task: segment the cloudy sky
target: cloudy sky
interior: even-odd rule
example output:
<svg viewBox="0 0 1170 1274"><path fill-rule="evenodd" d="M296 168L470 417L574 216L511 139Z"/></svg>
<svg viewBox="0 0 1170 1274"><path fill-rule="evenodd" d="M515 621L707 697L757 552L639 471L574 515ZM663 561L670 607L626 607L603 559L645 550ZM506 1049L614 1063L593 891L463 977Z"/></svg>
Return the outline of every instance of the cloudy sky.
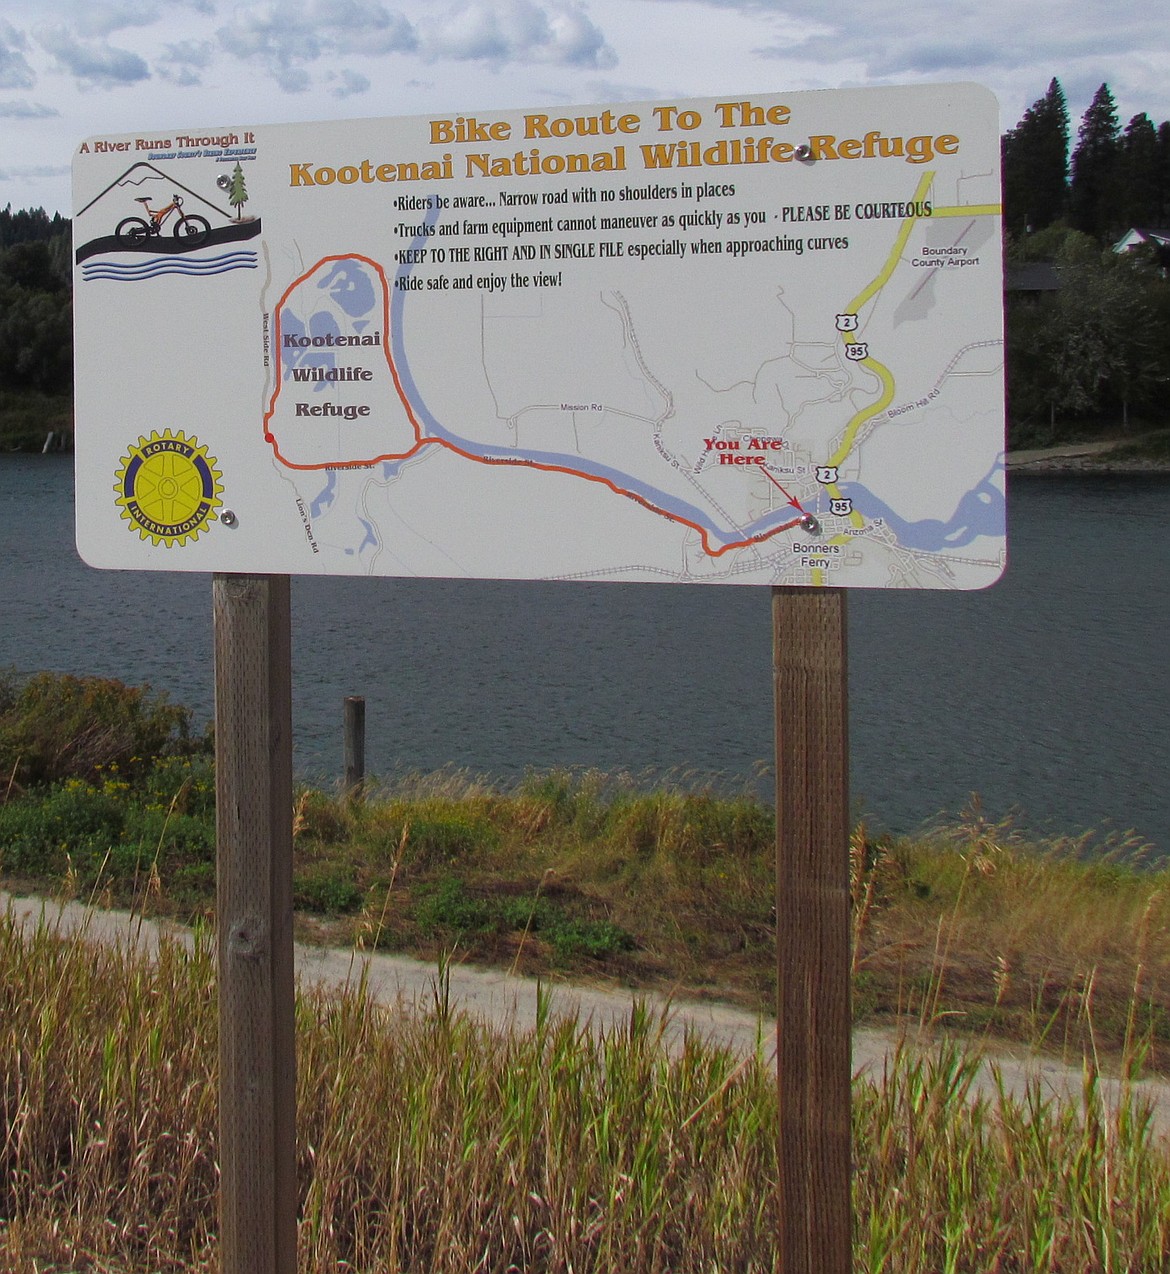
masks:
<svg viewBox="0 0 1170 1274"><path fill-rule="evenodd" d="M1011 126L1057 75L1066 90L1075 126L1098 84L1110 83L1123 122L1143 111L1157 123L1170 117L1170 34L1163 0L949 0L836 0L593 0L212 0L7 0L0 12L0 203L70 213L69 166L78 142L96 134L219 127L355 117L407 115L870 85L971 80L987 85L1000 99L1003 127Z"/></svg>

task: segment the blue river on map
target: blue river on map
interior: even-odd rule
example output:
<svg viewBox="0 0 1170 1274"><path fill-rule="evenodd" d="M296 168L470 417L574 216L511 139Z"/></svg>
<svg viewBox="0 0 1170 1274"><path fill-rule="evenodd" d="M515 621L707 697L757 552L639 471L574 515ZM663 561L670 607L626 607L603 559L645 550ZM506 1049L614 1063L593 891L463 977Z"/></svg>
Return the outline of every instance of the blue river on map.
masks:
<svg viewBox="0 0 1170 1274"><path fill-rule="evenodd" d="M641 498L653 507L705 529L725 543L763 536L769 531L793 520L794 509L787 504L744 527L720 527L702 510L657 488L633 475L581 456L472 442L455 434L434 417L427 407L413 378L405 343L407 326L404 316L405 292L395 287L391 302L391 338L396 372L404 393L416 413L432 435L455 444L480 456L515 463L529 463L567 469L609 482L622 491ZM384 477L395 476L398 466L396 462L387 462L383 467ZM409 274L411 266L401 266L395 279ZM412 242L416 247L425 240L419 236Z"/></svg>
<svg viewBox="0 0 1170 1274"><path fill-rule="evenodd" d="M936 519L907 520L860 483L838 483L842 496L852 499L853 509L869 520L881 518L894 533L900 546L929 553L964 547L980 537L1003 538L1006 518L1005 499L1002 491L989 476L961 498L952 516L946 522Z"/></svg>
<svg viewBox="0 0 1170 1274"><path fill-rule="evenodd" d="M764 536L770 531L792 521L794 509L786 504L744 527L719 527L706 512L627 473L579 456L474 443L453 433L430 413L413 377L406 347L405 292L395 286L391 300L392 347L398 378L411 404L431 434L493 458L566 468L610 481L620 489L642 497L653 506L706 529L725 543ZM898 542L908 548L932 552L963 547L980 537L1003 538L1005 522L1004 495L989 475L962 497L949 520L926 519L908 521L859 483L838 483L841 494L852 499L854 509L869 519L882 517L895 532ZM394 477L400 467L397 461L383 464L383 476ZM413 266L400 266L395 278L406 277ZM411 244L415 249L427 241L420 235ZM432 209L427 218L432 222L438 214Z"/></svg>

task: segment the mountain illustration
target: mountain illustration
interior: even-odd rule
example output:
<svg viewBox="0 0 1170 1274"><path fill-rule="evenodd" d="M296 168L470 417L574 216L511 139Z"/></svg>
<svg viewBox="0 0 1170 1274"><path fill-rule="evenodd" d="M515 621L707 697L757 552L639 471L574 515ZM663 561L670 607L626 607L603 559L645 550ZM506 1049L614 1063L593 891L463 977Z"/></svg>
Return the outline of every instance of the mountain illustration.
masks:
<svg viewBox="0 0 1170 1274"><path fill-rule="evenodd" d="M261 233L260 218L237 219L234 213L188 187L151 162L139 161L133 164L74 215L75 258L78 264L102 253L123 252L173 255L252 238ZM152 193L132 195L134 188Z"/></svg>

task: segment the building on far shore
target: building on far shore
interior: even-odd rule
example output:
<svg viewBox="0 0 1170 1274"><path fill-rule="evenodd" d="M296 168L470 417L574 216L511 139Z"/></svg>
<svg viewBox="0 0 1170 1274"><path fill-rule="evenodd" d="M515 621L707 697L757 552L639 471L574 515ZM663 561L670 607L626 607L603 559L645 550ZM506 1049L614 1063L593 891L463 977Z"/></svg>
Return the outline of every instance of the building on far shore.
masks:
<svg viewBox="0 0 1170 1274"><path fill-rule="evenodd" d="M1159 229L1134 227L1128 230L1125 235L1114 244L1113 250L1117 253L1124 253L1144 249L1148 249L1163 272L1170 270L1170 229Z"/></svg>

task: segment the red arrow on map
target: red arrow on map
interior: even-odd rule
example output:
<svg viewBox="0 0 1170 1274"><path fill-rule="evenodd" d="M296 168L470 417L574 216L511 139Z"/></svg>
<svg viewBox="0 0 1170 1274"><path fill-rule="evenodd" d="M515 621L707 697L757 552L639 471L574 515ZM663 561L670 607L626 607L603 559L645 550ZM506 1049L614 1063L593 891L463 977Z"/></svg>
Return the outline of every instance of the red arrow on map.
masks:
<svg viewBox="0 0 1170 1274"><path fill-rule="evenodd" d="M762 470L768 478L781 492L788 500L790 505L803 514L805 512L798 499L794 497L773 477L766 468Z"/></svg>

